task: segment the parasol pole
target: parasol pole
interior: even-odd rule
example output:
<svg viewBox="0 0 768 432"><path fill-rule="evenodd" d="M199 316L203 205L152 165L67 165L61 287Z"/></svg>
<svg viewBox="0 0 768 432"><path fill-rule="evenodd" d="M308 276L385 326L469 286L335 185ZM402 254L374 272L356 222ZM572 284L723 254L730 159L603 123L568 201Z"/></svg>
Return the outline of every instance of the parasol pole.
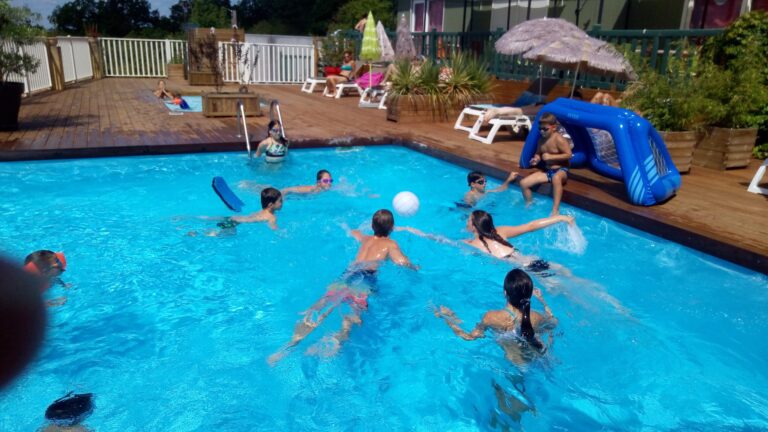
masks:
<svg viewBox="0 0 768 432"><path fill-rule="evenodd" d="M572 89L570 94L570 98L572 99L574 93L579 70L581 62L580 62L576 64L578 65L577 66L573 83Z"/></svg>

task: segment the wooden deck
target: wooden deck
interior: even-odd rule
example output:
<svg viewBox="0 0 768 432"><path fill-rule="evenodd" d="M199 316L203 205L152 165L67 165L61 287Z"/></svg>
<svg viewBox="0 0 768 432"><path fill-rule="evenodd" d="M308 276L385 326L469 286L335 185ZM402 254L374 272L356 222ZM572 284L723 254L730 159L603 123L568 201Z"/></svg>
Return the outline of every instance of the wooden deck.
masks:
<svg viewBox="0 0 768 432"><path fill-rule="evenodd" d="M13 133L0 132L0 160L16 160L46 158L225 150L243 149L243 138L237 138L235 119L208 119L197 113L186 113L181 116L169 115L167 108L150 93L157 81L153 79L105 79L84 82L60 92L49 92L24 99L20 116L21 130ZM677 196L664 204L651 207L639 207L628 204L623 185L583 169L574 169L564 195L565 202L768 274L768 197L747 192L746 188L759 165L756 160L746 169L722 171L693 167L690 174L683 176L683 185ZM345 97L337 100L300 92L298 86L276 86L251 86L266 98L279 100L288 133L295 145L314 146L393 142L425 144L426 148L469 168L479 168L498 177L515 167L523 144L502 133L492 146L468 140L465 132L453 130L452 123L402 124L388 122L384 110L358 108L356 97ZM268 116L248 119L250 133L258 137L265 136ZM192 94L211 89L169 83L169 88L181 90L183 94Z"/></svg>

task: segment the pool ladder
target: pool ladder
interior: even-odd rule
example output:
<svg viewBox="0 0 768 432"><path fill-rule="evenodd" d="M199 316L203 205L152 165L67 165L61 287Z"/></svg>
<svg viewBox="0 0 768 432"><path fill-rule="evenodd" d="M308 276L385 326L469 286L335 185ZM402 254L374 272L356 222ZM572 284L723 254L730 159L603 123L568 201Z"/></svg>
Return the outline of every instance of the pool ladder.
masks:
<svg viewBox="0 0 768 432"><path fill-rule="evenodd" d="M248 153L249 161L252 157L252 154L250 142L250 138L247 130L247 126L245 113L244 104L241 99L238 99L236 106L237 128L238 128L237 135L238 138L245 137L246 148Z"/></svg>

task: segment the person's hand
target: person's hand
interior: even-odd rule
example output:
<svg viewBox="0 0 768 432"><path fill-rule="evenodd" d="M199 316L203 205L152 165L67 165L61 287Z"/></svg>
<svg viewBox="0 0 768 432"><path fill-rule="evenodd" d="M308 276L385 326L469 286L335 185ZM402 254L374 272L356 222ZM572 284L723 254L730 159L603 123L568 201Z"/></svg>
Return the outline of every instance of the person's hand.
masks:
<svg viewBox="0 0 768 432"><path fill-rule="evenodd" d="M534 288L532 293L534 297L535 297L540 300L542 299L542 293L540 289L536 288Z"/></svg>
<svg viewBox="0 0 768 432"><path fill-rule="evenodd" d="M511 171L506 180L507 183L515 181L519 176L519 173L514 171Z"/></svg>
<svg viewBox="0 0 768 432"><path fill-rule="evenodd" d="M558 216L558 218L560 221L565 222L572 226L575 224L575 219L573 216L567 215L562 215Z"/></svg>
<svg viewBox="0 0 768 432"><path fill-rule="evenodd" d="M541 158L538 154L529 160L531 161L529 161L531 165L538 165L541 160Z"/></svg>

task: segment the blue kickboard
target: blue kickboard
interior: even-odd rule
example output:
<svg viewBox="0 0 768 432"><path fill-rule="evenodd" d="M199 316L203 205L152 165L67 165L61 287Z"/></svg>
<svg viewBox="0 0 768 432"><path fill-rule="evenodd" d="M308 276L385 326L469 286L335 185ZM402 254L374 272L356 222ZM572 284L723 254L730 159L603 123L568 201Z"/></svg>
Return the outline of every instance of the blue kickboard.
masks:
<svg viewBox="0 0 768 432"><path fill-rule="evenodd" d="M212 186L217 195L218 195L224 204L230 209L236 212L240 212L245 204L234 194L226 182L223 177L218 176L213 178L212 182Z"/></svg>

